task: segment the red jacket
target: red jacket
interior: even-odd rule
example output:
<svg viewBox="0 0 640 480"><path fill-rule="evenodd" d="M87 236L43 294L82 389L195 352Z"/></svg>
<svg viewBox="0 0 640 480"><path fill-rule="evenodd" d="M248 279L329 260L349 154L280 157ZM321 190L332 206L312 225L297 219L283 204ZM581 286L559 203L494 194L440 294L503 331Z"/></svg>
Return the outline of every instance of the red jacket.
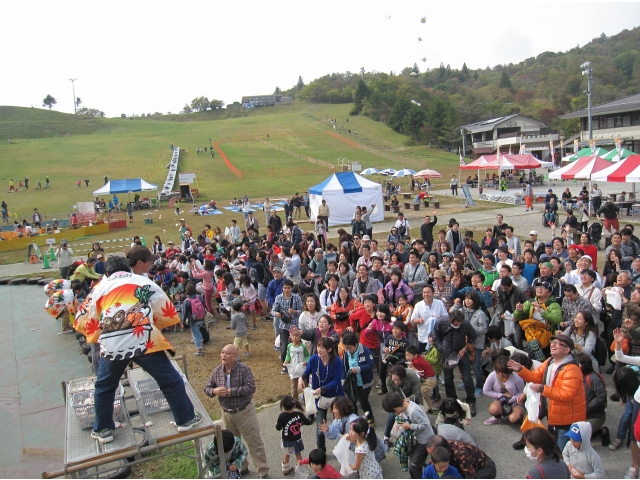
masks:
<svg viewBox="0 0 640 480"><path fill-rule="evenodd" d="M340 473L332 466L330 464L326 463L322 470L319 472L314 472L317 478L324 479L341 479L342 477ZM299 465L309 465L309 458L306 458L299 461Z"/></svg>
<svg viewBox="0 0 640 480"><path fill-rule="evenodd" d="M356 331L354 326L354 322L358 321L361 330L360 335L359 342L363 345L371 349L378 349L380 346L380 342L377 335L376 330L372 329L370 330L366 328L375 317L371 317L366 311L364 307L357 310L350 315L350 320L352 328Z"/></svg>

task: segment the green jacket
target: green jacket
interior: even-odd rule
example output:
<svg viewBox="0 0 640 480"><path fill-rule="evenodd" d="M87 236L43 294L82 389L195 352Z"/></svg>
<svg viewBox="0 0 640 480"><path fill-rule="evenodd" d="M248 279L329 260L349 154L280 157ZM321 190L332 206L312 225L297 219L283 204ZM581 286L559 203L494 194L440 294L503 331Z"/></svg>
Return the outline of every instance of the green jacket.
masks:
<svg viewBox="0 0 640 480"><path fill-rule="evenodd" d="M543 320L546 320L550 327L556 327L562 320L562 310L555 297L551 296L545 303L547 310L542 313ZM513 312L514 320L519 322L520 321L530 319L530 312L532 307L531 300L528 300L524 303L522 312L516 310Z"/></svg>
<svg viewBox="0 0 640 480"><path fill-rule="evenodd" d="M238 473L242 470L242 465L248 454L247 448L243 441L238 437L235 437L235 442L231 452L225 452L226 462L227 463L236 465ZM215 476L220 474L220 462L217 455L216 442L216 436L207 448L205 455L205 461L208 465L208 469L211 474Z"/></svg>

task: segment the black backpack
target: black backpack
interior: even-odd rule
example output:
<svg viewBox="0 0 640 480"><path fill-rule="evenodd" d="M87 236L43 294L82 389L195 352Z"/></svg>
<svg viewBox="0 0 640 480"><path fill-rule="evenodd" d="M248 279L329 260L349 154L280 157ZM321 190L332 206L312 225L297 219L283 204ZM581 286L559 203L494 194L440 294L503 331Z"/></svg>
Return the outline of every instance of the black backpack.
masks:
<svg viewBox="0 0 640 480"><path fill-rule="evenodd" d="M594 358L596 359L601 368L605 365L608 355L608 351L605 342L596 334L596 340L595 347L593 353Z"/></svg>

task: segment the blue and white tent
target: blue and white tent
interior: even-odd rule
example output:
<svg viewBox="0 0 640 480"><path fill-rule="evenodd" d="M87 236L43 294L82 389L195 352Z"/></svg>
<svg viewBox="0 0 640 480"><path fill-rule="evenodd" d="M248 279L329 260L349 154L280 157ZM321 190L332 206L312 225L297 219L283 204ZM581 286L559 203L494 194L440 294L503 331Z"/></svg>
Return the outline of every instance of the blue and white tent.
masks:
<svg viewBox="0 0 640 480"><path fill-rule="evenodd" d="M311 219L315 221L317 217L318 209L324 198L330 210L329 226L351 223L356 206L366 206L369 210L373 204L378 205L371 217L371 222L384 220L382 185L368 180L353 172L346 172L333 174L323 182L309 189L309 195Z"/></svg>
<svg viewBox="0 0 640 480"><path fill-rule="evenodd" d="M93 196L112 194L119 194L131 192L148 191L158 190L157 185L154 185L147 182L140 178L133 178L135 179L112 180L99 189L93 192Z"/></svg>

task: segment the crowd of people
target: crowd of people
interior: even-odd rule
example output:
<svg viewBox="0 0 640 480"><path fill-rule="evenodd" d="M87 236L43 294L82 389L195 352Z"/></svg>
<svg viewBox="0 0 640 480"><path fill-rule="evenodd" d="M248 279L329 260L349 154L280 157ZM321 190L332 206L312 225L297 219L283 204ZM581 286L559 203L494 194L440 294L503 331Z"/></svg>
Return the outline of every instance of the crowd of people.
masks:
<svg viewBox="0 0 640 480"><path fill-rule="evenodd" d="M282 430L283 474L289 473L295 464L311 463L318 478L336 478L326 459L326 440L348 435L356 461L346 466L364 478L382 478L377 451L392 449L411 478L496 478L496 466L463 428L477 415L476 400L483 395L492 399L483 421L488 433L502 422L522 426L523 434L512 446L536 462L529 473L530 478L603 478L602 461L589 442L597 437L612 450L619 450L628 434L632 437L630 466L625 478L639 478L640 450L634 438L639 404L636 400L640 358L640 244L631 224L614 233L604 253L605 268L597 268L598 249L586 232L577 244L566 234L544 243L532 229L527 239L518 237L500 214L477 243L471 231L462 232L455 218L438 230L437 212L425 217L414 238L408 221L401 213L387 236L374 240L367 216L376 206L356 210L351 229L339 228L336 245L328 241L328 223L305 232L291 215L284 222L275 210L265 212L264 230L249 211L241 228L235 219L225 233L208 225L196 236L183 218L180 222L180 245L156 237L150 250L134 242L124 265L112 255L101 268L110 280L101 280L91 264L77 271L75 293L85 301L73 327L84 333L93 320L98 324L87 340L101 343L96 390L107 396L124 359L108 356L115 348L99 310L116 306L95 301L123 281L149 285L155 297L141 298L118 309L146 309L153 347L140 348L132 359L147 368L150 353L172 348L163 343L162 329L190 327L197 357L206 355L202 337L207 315L227 319L235 341L222 349L222 365L213 371L204 393L218 397L223 408L224 440L228 474L242 474L249 453L260 475L266 476L268 468L252 399L256 386L250 369L239 361L241 353L251 356L247 334L261 320L273 324L274 349L280 353L280 373L291 379L291 394L282 399L278 430ZM616 392L609 400L624 403L626 410L613 436L606 425L607 395L603 372L612 374ZM316 447L303 459L300 430L315 421ZM541 403L539 420L546 419L546 428L527 418L527 401L537 393ZM95 439L109 439L107 407L94 428ZM69 248L65 241L58 251L61 277L66 279ZM315 398L312 417L297 399L310 387ZM186 406L187 413L176 415L176 424L186 428L200 421ZM374 419L371 393L378 393L387 418ZM94 260L105 260L98 244L93 253ZM172 299L172 310L163 305L165 297ZM298 218L305 198L299 195ZM185 405L184 398L167 399ZM89 281L99 282L91 291Z"/></svg>

